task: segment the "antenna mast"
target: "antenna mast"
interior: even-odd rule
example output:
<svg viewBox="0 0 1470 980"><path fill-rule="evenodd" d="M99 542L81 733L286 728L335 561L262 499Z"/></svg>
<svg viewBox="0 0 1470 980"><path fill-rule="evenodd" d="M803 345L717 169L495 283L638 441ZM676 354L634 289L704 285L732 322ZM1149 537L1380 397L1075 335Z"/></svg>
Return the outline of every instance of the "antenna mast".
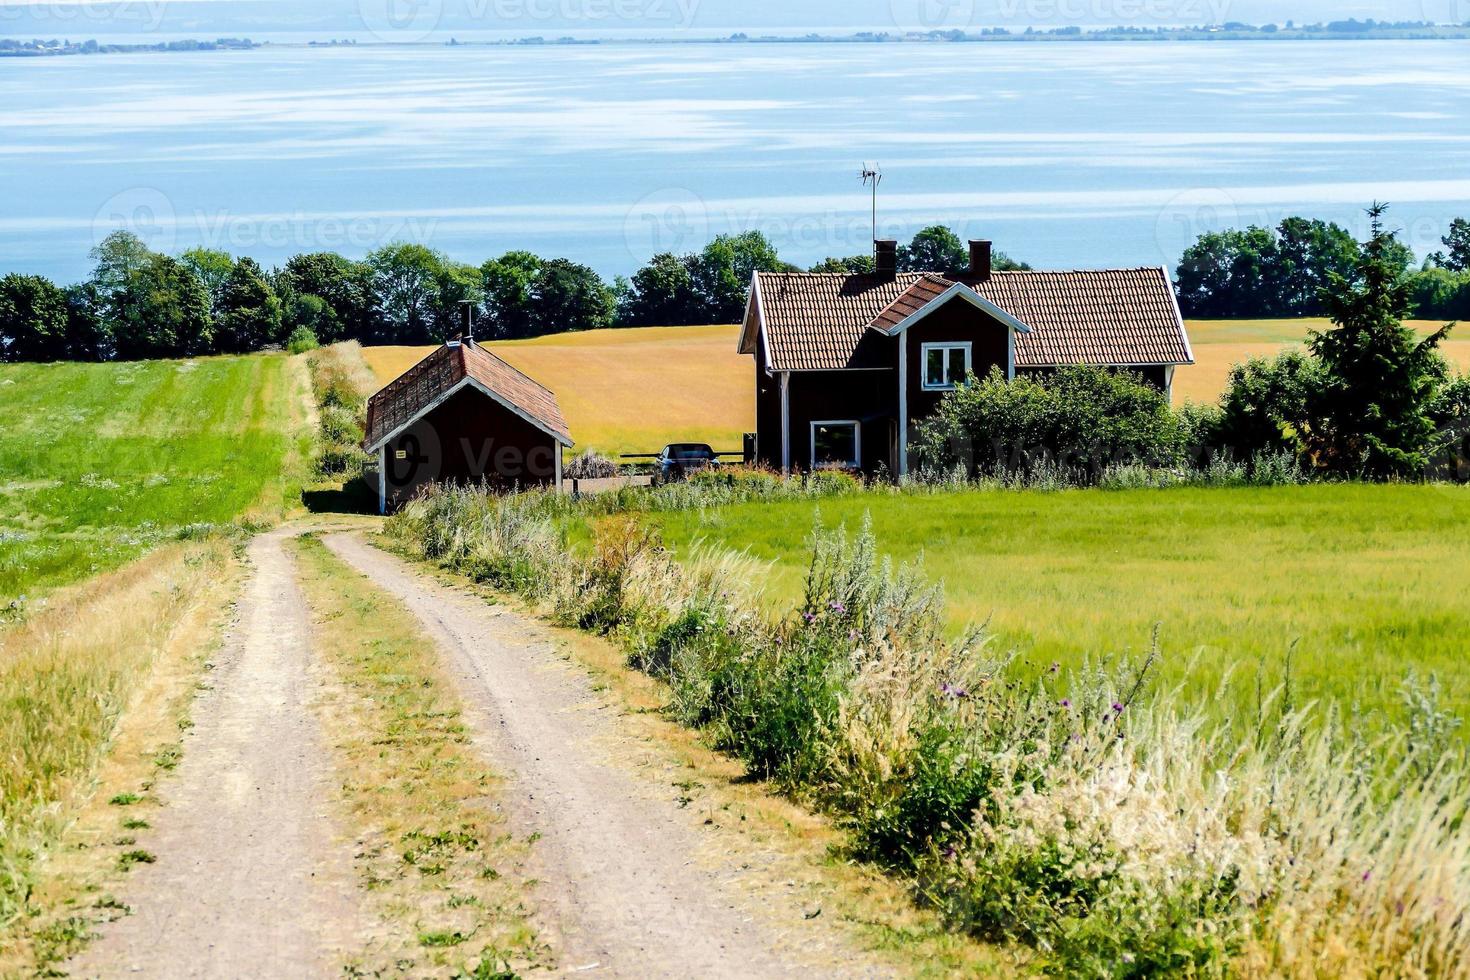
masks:
<svg viewBox="0 0 1470 980"><path fill-rule="evenodd" d="M877 240L877 224L876 217L878 189L883 177L880 165L864 163L860 176L865 186L871 186L872 192L872 237L875 244Z"/></svg>

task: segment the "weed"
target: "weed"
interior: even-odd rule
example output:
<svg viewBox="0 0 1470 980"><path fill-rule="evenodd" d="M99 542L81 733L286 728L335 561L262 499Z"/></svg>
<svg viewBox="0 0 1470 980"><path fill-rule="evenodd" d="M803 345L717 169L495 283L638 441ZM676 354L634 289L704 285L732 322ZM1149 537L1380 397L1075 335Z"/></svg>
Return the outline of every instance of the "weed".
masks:
<svg viewBox="0 0 1470 980"><path fill-rule="evenodd" d="M130 792L123 792L115 795L109 799L109 804L116 806L129 806L134 805L142 801L143 797L137 794Z"/></svg>
<svg viewBox="0 0 1470 980"><path fill-rule="evenodd" d="M153 864L156 860L156 856L146 850L136 849L126 851L119 855L118 861L120 869L127 870L139 863Z"/></svg>

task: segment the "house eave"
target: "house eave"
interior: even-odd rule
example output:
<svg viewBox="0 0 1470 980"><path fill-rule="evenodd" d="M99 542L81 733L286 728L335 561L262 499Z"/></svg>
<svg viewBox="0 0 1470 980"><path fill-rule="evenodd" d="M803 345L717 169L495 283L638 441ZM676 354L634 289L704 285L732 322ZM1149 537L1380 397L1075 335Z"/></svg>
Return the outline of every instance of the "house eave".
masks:
<svg viewBox="0 0 1470 980"><path fill-rule="evenodd" d="M956 283L921 308L891 327L883 328L874 323L868 328L890 337L897 336L957 298L988 314L1017 333L1030 334L1032 329L1020 320L963 283Z"/></svg>

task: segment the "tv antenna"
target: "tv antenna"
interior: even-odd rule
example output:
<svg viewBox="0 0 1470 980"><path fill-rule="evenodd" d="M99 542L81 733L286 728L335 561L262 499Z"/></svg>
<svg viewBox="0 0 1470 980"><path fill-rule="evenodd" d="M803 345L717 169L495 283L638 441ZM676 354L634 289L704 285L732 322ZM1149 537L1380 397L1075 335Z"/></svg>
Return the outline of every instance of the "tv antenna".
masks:
<svg viewBox="0 0 1470 980"><path fill-rule="evenodd" d="M877 221L876 216L878 188L882 181L883 177L880 165L864 163L860 176L864 186L871 186L872 194L872 217L873 241L877 242Z"/></svg>

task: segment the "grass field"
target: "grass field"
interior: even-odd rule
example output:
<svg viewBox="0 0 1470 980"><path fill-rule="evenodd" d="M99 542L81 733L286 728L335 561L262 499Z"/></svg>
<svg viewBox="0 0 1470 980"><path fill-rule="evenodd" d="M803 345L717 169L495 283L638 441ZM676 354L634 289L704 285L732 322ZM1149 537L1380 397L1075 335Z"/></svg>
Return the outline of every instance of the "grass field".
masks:
<svg viewBox="0 0 1470 980"><path fill-rule="evenodd" d="M592 331L487 345L498 354L557 393L579 451L590 447L606 453L651 452L672 441L703 441L728 452L741 449L741 435L753 428L752 358L735 353L739 330L737 325ZM1175 401L1213 402L1223 392L1231 366L1252 356L1268 355L1303 342L1309 330L1329 327L1326 320L1268 320L1191 321L1188 325L1197 365L1181 369L1176 376ZM391 381L432 349L423 347L379 347L363 351L381 384ZM1445 352L1463 371L1470 371L1470 332L1446 345ZM1423 333L1438 328L1442 323L1422 321L1411 324Z"/></svg>
<svg viewBox="0 0 1470 980"><path fill-rule="evenodd" d="M306 427L298 423L306 400L304 368L283 355L113 364L44 364L0 365L0 610L19 595L36 593L116 567L192 525L228 523L254 510L262 516L278 515L299 491L300 473L291 473L289 459L305 457Z"/></svg>
<svg viewBox="0 0 1470 980"><path fill-rule="evenodd" d="M1180 489L1163 491L971 492L931 496L842 498L824 502L763 504L659 515L668 542L684 555L695 541L742 550L770 565L765 585L772 608L789 609L798 595L805 567L805 538L819 509L823 522L857 528L870 513L880 549L904 561L923 555L926 573L945 583L953 627L989 621L998 650L1018 652L1041 670L1055 661L1074 666L1090 656L1143 655L1157 623L1166 660L1163 677L1208 697L1226 672L1233 672L1238 706L1251 704L1259 666L1269 688L1278 683L1289 650L1299 695L1330 695L1345 703L1390 708L1406 670L1437 674L1450 703L1462 717L1470 714L1470 672L1465 669L1470 612L1470 488L1321 485L1270 489Z"/></svg>

